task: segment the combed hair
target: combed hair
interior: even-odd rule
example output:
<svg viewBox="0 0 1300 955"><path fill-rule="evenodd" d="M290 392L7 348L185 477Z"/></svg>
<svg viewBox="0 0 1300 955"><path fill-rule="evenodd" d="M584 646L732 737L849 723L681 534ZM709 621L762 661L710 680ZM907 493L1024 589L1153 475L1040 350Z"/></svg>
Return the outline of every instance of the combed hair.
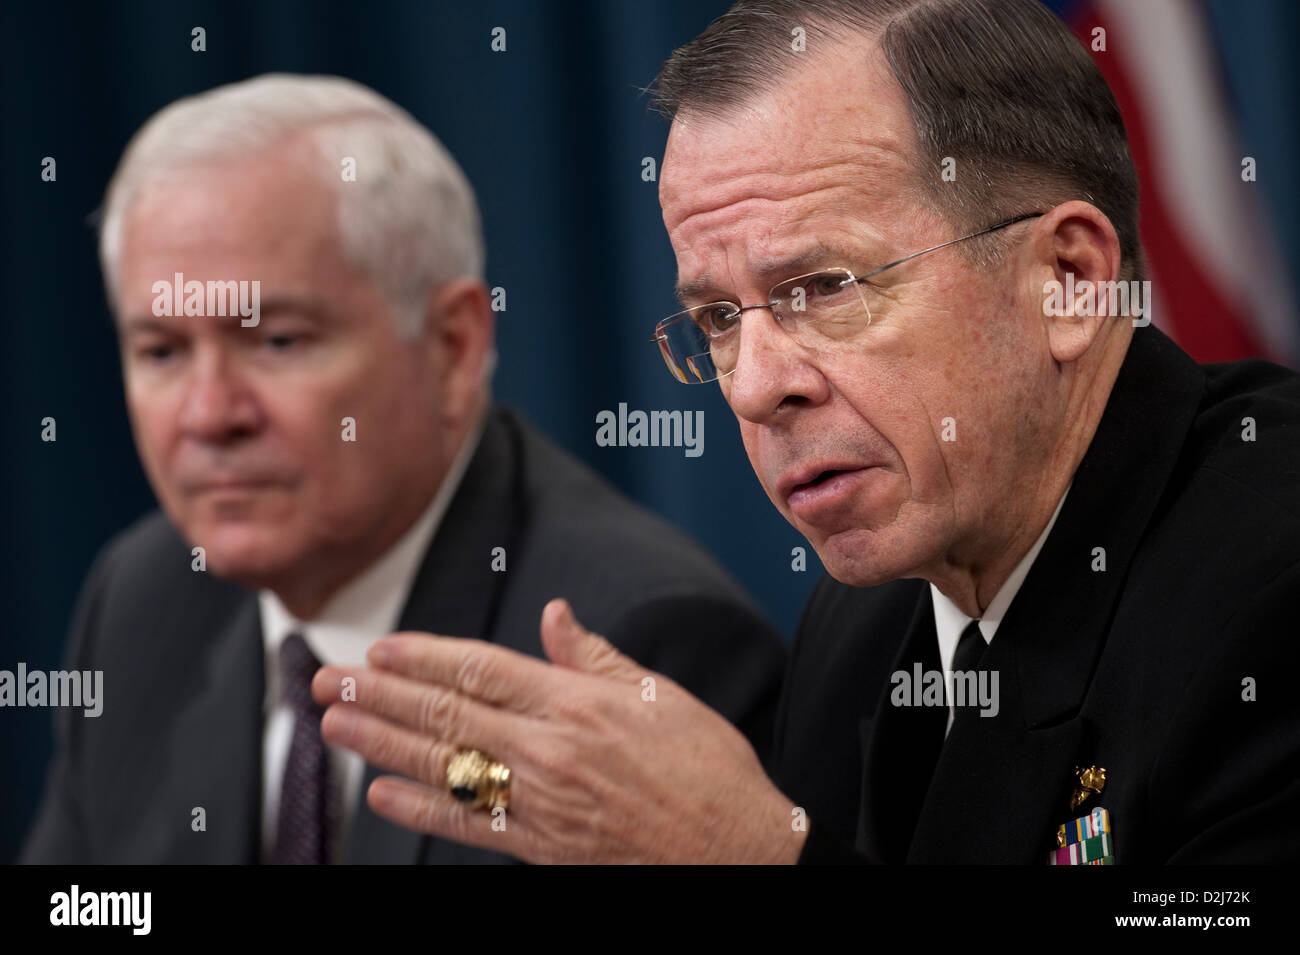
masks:
<svg viewBox="0 0 1300 955"><path fill-rule="evenodd" d="M305 173L317 175L336 197L342 257L370 277L394 304L401 328L411 334L419 327L428 295L439 286L461 276L483 277L485 252L479 209L465 174L436 137L394 103L358 83L340 77L268 74L177 100L154 115L132 138L109 184L104 202L99 254L111 300L115 302L124 215L140 189L198 163L252 157L296 135L305 135L320 159ZM356 181L342 180L344 156L356 160Z"/></svg>
<svg viewBox="0 0 1300 955"><path fill-rule="evenodd" d="M655 82L655 105L670 118L684 112L720 116L771 89L813 55L818 42L838 44L862 37L864 52L875 37L907 99L920 150L915 179L923 197L960 230L973 231L1024 211L1042 211L1070 199L1084 199L1099 208L1115 226L1121 250L1123 278L1140 278L1143 271L1139 234L1137 177L1120 112L1108 85L1085 49L1058 18L1037 0L740 0L704 32L671 54ZM956 181L943 182L937 172L946 156L957 161ZM792 29L805 28L807 52L792 52ZM969 243L973 256L987 256L994 244Z"/></svg>

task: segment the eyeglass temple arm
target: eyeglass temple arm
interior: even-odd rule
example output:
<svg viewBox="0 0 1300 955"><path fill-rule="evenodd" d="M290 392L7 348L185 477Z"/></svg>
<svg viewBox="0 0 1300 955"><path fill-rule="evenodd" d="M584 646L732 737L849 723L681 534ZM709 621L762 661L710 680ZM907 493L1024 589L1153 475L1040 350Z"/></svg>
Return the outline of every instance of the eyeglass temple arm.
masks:
<svg viewBox="0 0 1300 955"><path fill-rule="evenodd" d="M884 271L907 262L915 258L957 243L995 231L1044 214L1035 212L1022 214L986 228L939 244L904 257L889 263L855 279L856 282L868 279Z"/></svg>

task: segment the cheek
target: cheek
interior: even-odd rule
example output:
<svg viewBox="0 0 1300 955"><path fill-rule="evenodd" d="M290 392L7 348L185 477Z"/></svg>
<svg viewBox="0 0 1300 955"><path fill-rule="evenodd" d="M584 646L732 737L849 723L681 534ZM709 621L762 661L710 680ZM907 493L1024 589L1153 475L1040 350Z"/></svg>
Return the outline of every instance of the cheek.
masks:
<svg viewBox="0 0 1300 955"><path fill-rule="evenodd" d="M950 373L943 367L920 368L916 361L874 362L869 376L863 374L860 366L846 366L835 382L852 407L861 427L877 433L870 444L890 459L889 466L900 475L896 493L916 504L943 502L950 491L949 469L963 433L961 422L969 415L960 409L961 400L950 383Z"/></svg>
<svg viewBox="0 0 1300 955"><path fill-rule="evenodd" d="M394 366L389 375L369 368L355 368L348 376L320 382L309 391L300 391L289 400L283 397L269 409L274 430L285 436L301 469L318 491L321 506L331 511L351 509L368 500L384 500L386 488L402 471L394 462L409 461L423 449L421 442L432 441L432 435L405 425L412 417L410 403L419 400L407 386L401 366Z"/></svg>
<svg viewBox="0 0 1300 955"><path fill-rule="evenodd" d="M163 396L156 394L145 394L139 389L133 389L128 385L126 391L126 402L129 423L145 470L152 476L165 477L165 473L159 473L164 469L177 432L177 412Z"/></svg>
<svg viewBox="0 0 1300 955"><path fill-rule="evenodd" d="M283 396L265 406L272 442L284 444L299 468L313 485L328 487L346 485L359 464L365 462L364 443L375 417L366 406L364 394L355 394L347 390L318 388L310 392L299 392L291 396Z"/></svg>
<svg viewBox="0 0 1300 955"><path fill-rule="evenodd" d="M1013 436L998 429L998 422L1023 420L1033 409L1025 406L1007 386L1018 369L994 358L987 349L978 361L947 354L923 374L892 390L891 406L879 417L884 435L900 454L906 470L911 502L945 511L962 512L975 490L1004 482L1022 459ZM975 370L981 363L997 369L995 373L981 375Z"/></svg>

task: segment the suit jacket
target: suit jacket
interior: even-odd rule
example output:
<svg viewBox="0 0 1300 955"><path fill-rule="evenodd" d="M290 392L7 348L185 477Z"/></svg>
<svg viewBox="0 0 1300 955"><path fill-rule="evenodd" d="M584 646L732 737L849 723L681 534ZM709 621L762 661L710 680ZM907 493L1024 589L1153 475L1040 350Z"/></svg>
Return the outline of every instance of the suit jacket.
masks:
<svg viewBox="0 0 1300 955"><path fill-rule="evenodd" d="M56 716L57 746L46 791L20 861L86 863L120 862L249 863L259 860L265 653L255 592L191 569L189 549L165 518L155 513L109 542L93 565L74 616L66 668L103 670L105 703L98 719L65 709ZM399 629L479 637L540 657L539 611L555 595L569 598L580 621L639 662L680 682L736 724L766 758L784 658L782 642L722 571L685 537L626 499L588 470L501 409L493 409L475 455L423 559L400 618ZM376 816L360 798L350 828L344 861L362 863L502 862L509 857L409 832ZM205 808L207 832L191 832L192 808ZM491 571L491 552L506 547L507 571ZM381 771L367 765L364 787Z"/></svg>
<svg viewBox="0 0 1300 955"><path fill-rule="evenodd" d="M890 673L940 667L929 586L914 578L858 590L825 578L812 596L798 634L778 719L774 772L784 791L809 814L803 862L1046 863L1058 827L1100 805L1109 811L1116 863L1300 861L1300 376L1261 360L1200 367L1155 327L1137 329L1099 425L1052 530L980 664L1000 675L1000 710L995 717L960 716L944 742L947 708L892 706ZM1109 774L1102 792L1072 811L1077 767L1103 766Z"/></svg>

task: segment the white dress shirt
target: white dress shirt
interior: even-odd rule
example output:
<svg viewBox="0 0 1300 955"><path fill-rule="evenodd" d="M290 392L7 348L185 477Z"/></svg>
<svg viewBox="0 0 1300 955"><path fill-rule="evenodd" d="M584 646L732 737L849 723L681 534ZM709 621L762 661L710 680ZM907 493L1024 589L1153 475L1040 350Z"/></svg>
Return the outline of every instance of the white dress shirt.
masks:
<svg viewBox="0 0 1300 955"><path fill-rule="evenodd" d="M951 729L955 716L952 688L953 657L961 634L974 618L969 617L932 583L930 587L933 600L934 615L949 711L947 729ZM1017 565L991 601L979 621L979 630L986 644L990 643L1055 523L1069 490L1068 485L1048 523L1034 544Z"/></svg>
<svg viewBox="0 0 1300 955"><path fill-rule="evenodd" d="M282 780L292 736L293 714L280 690L279 646L290 632L300 632L313 653L325 665L364 665L366 651L373 642L396 629L399 617L423 558L477 448L482 432L482 421L463 442L443 482L423 512L387 552L332 596L316 618L305 622L295 618L273 591L259 591L260 616L265 652L265 679L263 753L262 860L266 861L275 838ZM342 816L332 851L333 861L340 861L362 781L364 761L359 754L339 746L330 746L331 772L342 796Z"/></svg>

